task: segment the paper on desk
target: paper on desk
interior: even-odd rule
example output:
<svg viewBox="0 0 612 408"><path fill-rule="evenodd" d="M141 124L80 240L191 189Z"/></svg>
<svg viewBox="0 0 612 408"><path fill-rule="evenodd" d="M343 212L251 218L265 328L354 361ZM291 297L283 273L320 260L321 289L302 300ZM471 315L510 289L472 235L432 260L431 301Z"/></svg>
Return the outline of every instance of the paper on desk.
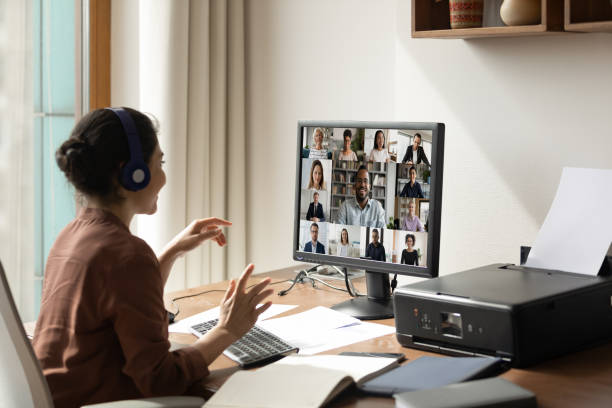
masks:
<svg viewBox="0 0 612 408"><path fill-rule="evenodd" d="M612 170L573 168L564 168L555 198L528 257L526 266L592 275L597 275L612 241Z"/></svg>
<svg viewBox="0 0 612 408"><path fill-rule="evenodd" d="M300 349L299 355L309 355L351 344L395 332L394 327L371 323L363 323L359 320L331 309L319 306L302 313L292 315L285 317L273 319L258 323L259 326L267 330Z"/></svg>
<svg viewBox="0 0 612 408"><path fill-rule="evenodd" d="M192 326L207 321L218 318L220 313L220 307L218 306L208 310L188 317L170 325L168 329L170 333L191 333L189 329ZM297 305L292 305L272 304L269 309L260 315L258 319L258 322L280 314L297 307Z"/></svg>

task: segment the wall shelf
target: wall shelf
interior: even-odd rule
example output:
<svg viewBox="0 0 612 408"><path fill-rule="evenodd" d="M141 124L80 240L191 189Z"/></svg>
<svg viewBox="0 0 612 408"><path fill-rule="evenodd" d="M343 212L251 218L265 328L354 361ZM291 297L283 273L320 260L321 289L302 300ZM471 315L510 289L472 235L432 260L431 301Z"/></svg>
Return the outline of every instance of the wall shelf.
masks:
<svg viewBox="0 0 612 408"><path fill-rule="evenodd" d="M476 28L450 29L450 14L447 0L440 1L430 0L412 0L412 38L461 38L465 39L474 38L505 37L558 34L563 31L564 25L563 14L563 0L541 0L542 15L540 24L520 26L480 27Z"/></svg>
<svg viewBox="0 0 612 408"><path fill-rule="evenodd" d="M575 32L612 32L612 5L609 0L565 0L565 30Z"/></svg>

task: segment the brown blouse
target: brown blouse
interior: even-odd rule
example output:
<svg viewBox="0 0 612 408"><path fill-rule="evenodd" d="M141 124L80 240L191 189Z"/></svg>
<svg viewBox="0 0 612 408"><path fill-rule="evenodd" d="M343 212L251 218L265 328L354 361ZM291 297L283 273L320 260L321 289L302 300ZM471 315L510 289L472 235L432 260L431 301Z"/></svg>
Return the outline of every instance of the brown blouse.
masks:
<svg viewBox="0 0 612 408"><path fill-rule="evenodd" d="M191 347L169 352L167 315L163 303L163 286L157 258L149 246L142 240L132 235L127 227L113 214L98 209L84 209L59 235L49 254L46 267L41 308L34 336L33 345L51 391L56 407L75 407L87 404L123 399L182 394L193 384L208 374L206 363L200 352Z"/></svg>

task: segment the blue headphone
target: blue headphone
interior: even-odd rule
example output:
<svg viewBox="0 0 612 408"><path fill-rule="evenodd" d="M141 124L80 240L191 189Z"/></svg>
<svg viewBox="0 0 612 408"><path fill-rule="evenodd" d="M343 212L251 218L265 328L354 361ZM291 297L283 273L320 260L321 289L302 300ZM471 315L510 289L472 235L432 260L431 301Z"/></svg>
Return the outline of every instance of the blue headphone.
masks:
<svg viewBox="0 0 612 408"><path fill-rule="evenodd" d="M148 167L143 158L141 145L136 127L129 113L122 108L104 108L107 110L114 112L119 118L127 138L130 155L129 161L122 167L120 175L120 182L123 187L131 191L138 191L145 188L150 183L150 172Z"/></svg>

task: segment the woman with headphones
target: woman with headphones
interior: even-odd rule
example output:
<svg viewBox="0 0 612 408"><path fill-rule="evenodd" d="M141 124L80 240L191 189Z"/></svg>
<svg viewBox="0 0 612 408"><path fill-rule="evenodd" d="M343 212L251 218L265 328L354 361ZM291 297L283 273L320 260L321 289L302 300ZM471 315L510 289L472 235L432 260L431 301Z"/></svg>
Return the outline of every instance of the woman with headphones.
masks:
<svg viewBox="0 0 612 408"><path fill-rule="evenodd" d="M224 350L248 331L272 302L256 307L272 293L268 278L248 289L246 283L254 267L249 265L238 280L231 281L221 303L219 324L191 346L169 352L167 313L163 301L163 288L176 259L210 239L223 246L226 240L221 228L230 226L231 222L216 218L196 219L166 246L158 257L143 240L130 233L129 226L134 214L154 214L157 209L157 197L166 180L163 168L163 154L158 143L156 128L148 116L129 108L94 110L83 117L56 153L57 164L84 200L83 207L74 220L61 231L48 255L40 312L33 341L34 348L49 386L56 407L70 407L107 401L164 395L181 395L208 374L208 367Z"/></svg>

